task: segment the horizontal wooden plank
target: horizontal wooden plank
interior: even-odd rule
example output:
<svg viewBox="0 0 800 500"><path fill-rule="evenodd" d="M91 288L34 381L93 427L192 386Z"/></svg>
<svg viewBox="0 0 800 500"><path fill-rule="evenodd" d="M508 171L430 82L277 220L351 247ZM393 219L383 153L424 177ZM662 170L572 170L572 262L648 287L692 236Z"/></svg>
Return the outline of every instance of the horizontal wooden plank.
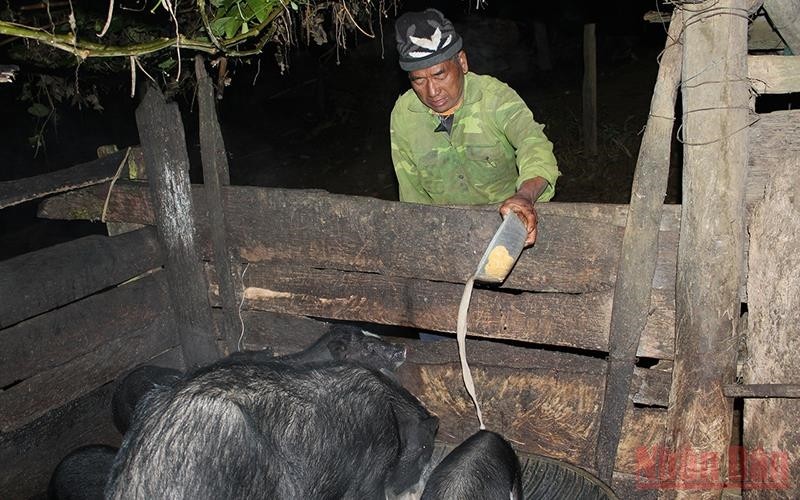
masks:
<svg viewBox="0 0 800 500"><path fill-rule="evenodd" d="M32 498L44 492L54 468L65 455L77 447L88 444L105 444L118 447L122 438L112 424L111 409L110 403L113 391L113 384L106 384L56 410L50 412L33 422L13 432L0 434L0 489L3 498L14 499Z"/></svg>
<svg viewBox="0 0 800 500"><path fill-rule="evenodd" d="M247 349L271 348L276 356L300 351L312 343L328 329L328 323L304 317L259 311L247 311L242 315L245 326L244 344ZM468 344L470 362L477 361L486 366L503 366L507 368L529 369L533 367L560 369L567 365L570 371L589 373L603 377L606 369L606 361L595 358L533 348L527 348L471 338ZM435 342L436 348L431 348L431 343L412 340L408 331L394 328L386 330L377 324L362 324L366 330L381 334L389 342L406 344L408 360L419 364L453 363L458 361L457 348L452 337ZM631 388L631 398L634 403L647 406L666 407L668 403L671 375L666 371L636 367Z"/></svg>
<svg viewBox="0 0 800 500"><path fill-rule="evenodd" d="M748 77L753 88L758 94L783 94L800 92L800 56L762 55L749 55L747 59Z"/></svg>
<svg viewBox="0 0 800 500"><path fill-rule="evenodd" d="M229 240L247 262L306 263L310 266L378 273L391 276L420 277L436 281L463 282L474 272L483 251L500 223L497 211L472 208L437 207L387 201L370 198L278 189L246 187L229 187L223 192L230 229ZM575 293L605 290L613 287L622 229L612 212L619 210L587 204L571 207L542 204L539 237L535 246L525 251L502 288ZM152 214L145 190L131 183L119 183L113 191L107 219L120 222L152 223ZM78 213L95 216L101 193L89 190L72 194L44 203L41 213L52 217ZM206 209L201 187L193 186L196 213L203 214ZM675 282L673 277L655 286L663 289ZM200 216L199 233L204 236L206 220ZM201 236L206 256L210 255L207 238ZM675 252L673 248L662 253L667 262ZM668 209L668 217L674 218L675 209ZM558 210L569 211L569 215L557 215Z"/></svg>
<svg viewBox="0 0 800 500"><path fill-rule="evenodd" d="M124 181L120 180L115 185L108 196L110 183L92 186L49 197L40 202L37 214L40 218L63 220L82 220L99 221L103 214L103 209L107 195L109 200L105 218L105 222L126 223L134 223L151 225L155 224L154 215L146 181Z"/></svg>
<svg viewBox="0 0 800 500"><path fill-rule="evenodd" d="M596 443L599 411L602 402L604 371L598 366L599 373L584 366L578 370L573 369L576 363L562 362L560 366L522 368L501 366L486 366L474 359L470 363L486 427L501 432L521 451L541 454L564 460L592 470ZM457 444L477 430L478 424L473 405L464 388L458 363L418 364L411 355L408 362L399 369L399 376L403 384L440 418L439 440ZM635 472L635 448L639 446L654 446L663 442L664 411L631 407L627 414L627 425L623 427L622 438L617 464L622 472Z"/></svg>
<svg viewBox="0 0 800 500"><path fill-rule="evenodd" d="M103 344L144 328L168 312L168 292L165 278L161 272L138 279L17 324L0 332L0 387L6 387L40 373L65 364L77 357L93 351Z"/></svg>
<svg viewBox="0 0 800 500"><path fill-rule="evenodd" d="M464 208L435 207L348 196L328 195L306 196L301 193L285 190L246 189L237 191L235 200L229 196L227 206L231 229L230 241L240 249L241 257L250 262L266 261L280 265L303 262L312 266L377 273L388 276L419 277L437 281L464 282L474 273L482 254L501 221L498 214ZM579 218L541 215L537 245L524 251L502 288L531 290L581 292L608 288L613 283L622 228ZM255 212L261 218L262 224L254 221Z"/></svg>
<svg viewBox="0 0 800 500"><path fill-rule="evenodd" d="M468 339L467 350L488 428L505 433L521 451L546 454L590 469L607 363L601 358L517 346L482 340ZM387 341L404 343L407 348L407 360L398 373L403 384L443 420L438 440L455 444L476 430L478 425L472 404L463 388L456 343L453 339L429 342L387 337ZM250 348L271 347L277 356L294 352L309 346L320 335L315 329L306 327L312 320L283 315L274 323L275 315L248 311L244 317ZM663 441L664 413L658 409L630 409L623 428L623 443L617 462L622 471L636 472L636 447L657 445ZM638 368L632 392L647 392L643 385L664 385L658 397L660 403L667 403L668 383L664 384L664 374Z"/></svg>
<svg viewBox="0 0 800 500"><path fill-rule="evenodd" d="M561 203L557 202L548 202L536 205L537 213L541 215L567 217L590 220L596 222L622 227L626 227L629 204L603 204L580 202ZM660 231L679 231L680 227L681 205L671 204L665 204L663 207ZM459 207L490 212L496 212L496 207L487 204L487 206Z"/></svg>
<svg viewBox="0 0 800 500"><path fill-rule="evenodd" d="M800 398L800 384L731 384L723 386L723 392L726 397L745 398L781 398L796 399Z"/></svg>
<svg viewBox="0 0 800 500"><path fill-rule="evenodd" d="M749 145L748 176L746 187L745 199L748 207L752 208L755 203L763 199L766 186L772 172L776 170L776 166L785 161L796 160L800 154L800 110L787 110L757 115L758 120L749 128Z"/></svg>
<svg viewBox="0 0 800 500"><path fill-rule="evenodd" d="M403 326L442 332L455 332L457 313L463 288L460 284L387 277L373 274L289 267L276 268L267 264L251 264L246 272L243 308L324 318ZM508 293L492 289L474 289L468 319L469 333L477 336L600 351L607 351L613 291L578 294L538 293ZM655 290L652 308L639 350L639 356L663 359L672 359L674 337L674 298L667 292ZM218 303L218 298L212 296L212 303Z"/></svg>
<svg viewBox="0 0 800 500"><path fill-rule="evenodd" d="M75 358L64 364L37 374L6 390L0 392L0 406L4 409L0 416L0 432L8 432L18 428L40 417L52 409L63 405L114 379L121 373L141 362L175 347L174 325L171 315L164 315L141 330L133 332L102 345L95 350Z"/></svg>
<svg viewBox="0 0 800 500"><path fill-rule="evenodd" d="M80 299L108 287L118 284L162 265L162 253L153 228L124 234L113 238L95 235L82 238L9 259L0 263L0 329L26 319Z"/></svg>
<svg viewBox="0 0 800 500"><path fill-rule="evenodd" d="M173 368L183 371L186 369L186 366L181 347L177 346L156 354L150 358L139 360L137 364L147 364L157 366Z"/></svg>
<svg viewBox="0 0 800 500"><path fill-rule="evenodd" d="M510 345L484 340L470 339L468 343L468 356L470 363L477 362L485 367L500 366L511 369L529 370L534 368L552 370L560 372L581 373L604 378L608 365L604 359L589 356ZM636 367L630 395L633 403L652 406L667 407L671 375L667 372ZM430 342L422 342L414 340L405 340L409 361L418 364L458 363L458 350L454 338L436 341L433 348ZM276 335L272 340L276 342L282 335ZM388 341L397 341L387 337Z"/></svg>
<svg viewBox="0 0 800 500"><path fill-rule="evenodd" d="M0 181L0 209L53 194L102 183L111 180L115 175L126 156L126 151L120 151L98 159L71 167L44 174L11 181Z"/></svg>
<svg viewBox="0 0 800 500"><path fill-rule="evenodd" d="M657 369L642 368L638 366L634 368L634 373L631 385L631 399L633 403L643 406L663 408L667 408L669 403L669 395L671 384L672 376L671 372Z"/></svg>
<svg viewBox="0 0 800 500"><path fill-rule="evenodd" d="M325 321L295 315L262 311L242 310L241 315L242 328L241 337L241 343L242 349L257 350L267 346L274 348L273 352L277 355L287 354L301 350L309 345L328 330L330 323ZM221 322L222 312L218 309L214 309L214 316L215 322ZM280 338L280 342L275 341Z"/></svg>
<svg viewBox="0 0 800 500"><path fill-rule="evenodd" d="M51 197L41 203L39 215L44 218L71 220L99 220L102 208L108 189L106 185L87 188ZM146 187L143 183L122 180L113 189L107 214L107 221L154 224L151 204ZM582 219L622 227L626 224L628 204L567 203L549 202L537 205L537 212L546 215ZM680 205L664 205L660 230L665 231L678 231L680 226ZM271 188L251 188L269 192L292 191L300 196L319 197L333 196L329 193L320 189L290 190ZM490 205L478 206L449 206L445 208L464 209L497 214L497 207ZM235 192L243 186L228 186L226 189ZM192 190L203 190L203 185L193 185Z"/></svg>

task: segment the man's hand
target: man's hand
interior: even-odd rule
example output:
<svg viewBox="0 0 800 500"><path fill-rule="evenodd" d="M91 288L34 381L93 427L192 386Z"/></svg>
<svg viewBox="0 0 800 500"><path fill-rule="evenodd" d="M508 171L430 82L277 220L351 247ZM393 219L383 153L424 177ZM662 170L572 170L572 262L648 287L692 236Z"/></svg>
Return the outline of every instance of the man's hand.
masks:
<svg viewBox="0 0 800 500"><path fill-rule="evenodd" d="M534 207L534 203L548 185L547 181L539 176L534 178L524 181L517 192L502 203L499 208L500 214L504 217L512 211L522 220L526 227L527 231L527 237L525 242L525 246L529 246L535 243L537 232L538 219L536 211Z"/></svg>

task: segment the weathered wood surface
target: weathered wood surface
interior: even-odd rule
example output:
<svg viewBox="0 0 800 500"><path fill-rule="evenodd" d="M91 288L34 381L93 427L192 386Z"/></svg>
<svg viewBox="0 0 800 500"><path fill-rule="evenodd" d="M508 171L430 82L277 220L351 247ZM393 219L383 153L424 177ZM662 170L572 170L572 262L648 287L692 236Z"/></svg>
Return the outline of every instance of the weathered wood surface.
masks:
<svg viewBox="0 0 800 500"><path fill-rule="evenodd" d="M115 237L89 236L9 259L0 263L0 329L79 299L103 289L118 284L162 265L163 261L160 247L152 229L145 229Z"/></svg>
<svg viewBox="0 0 800 500"><path fill-rule="evenodd" d="M227 219L224 209L221 187L230 184L229 170L225 148L220 126L217 120L213 87L206 71L203 57L198 54L195 58L195 71L198 86L199 134L207 211L205 215L210 220L210 233L213 261L217 264L219 292L221 298L225 321L218 325L220 335L225 341L225 352L235 348L235 330L238 325L237 312L239 302L236 291L239 287L238 266L232 266L227 237Z"/></svg>
<svg viewBox="0 0 800 500"><path fill-rule="evenodd" d="M245 324L244 349L261 349L267 346L272 347L275 355L286 354L302 350L327 331L330 323L309 318L287 314L258 311L243 311L243 320ZM631 397L634 403L647 406L660 407L667 407L671 376L669 372L636 367L631 388ZM540 349L513 347L493 342L470 340L470 345L489 346L495 352L501 352L502 361L497 360L498 353L491 363L483 359L484 364L496 364L508 367L526 369L540 364ZM398 328L384 329L381 325L362 323L364 329L381 334L387 341L397 343L406 343L415 362L435 363L437 361L426 350L427 343L420 344L416 339L414 332ZM455 343L442 361L457 362ZM597 363L596 358L586 357L589 363ZM443 351L437 349L433 356L437 355ZM558 354L547 354L549 359Z"/></svg>
<svg viewBox="0 0 800 500"><path fill-rule="evenodd" d="M723 387L723 392L727 397L746 398L779 398L796 399L800 398L800 384L787 384L773 383L771 384L729 384Z"/></svg>
<svg viewBox="0 0 800 500"><path fill-rule="evenodd" d="M764 0L763 6L772 21L775 28L781 35L783 39L794 54L800 54L800 23L797 22L800 17L800 4L795 0Z"/></svg>
<svg viewBox="0 0 800 500"><path fill-rule="evenodd" d="M17 499L32 498L44 492L54 468L63 457L73 449L86 444L105 444L118 447L122 438L112 424L110 405L114 385L110 383L100 387L14 432L8 433L0 433L0 490L4 499Z"/></svg>
<svg viewBox="0 0 800 500"><path fill-rule="evenodd" d="M0 433L0 490L3 499L30 498L45 491L50 476L57 463L69 452L77 447L89 444L106 444L119 447L121 438L113 424L111 413L111 399L115 382L109 382L59 408L51 411L28 425L9 433ZM149 359L145 358L139 362L181 369L185 368L180 350L173 348Z"/></svg>
<svg viewBox="0 0 800 500"><path fill-rule="evenodd" d="M627 222L628 204L622 204L567 203L549 202L537 206L537 211L545 215L589 219L599 223L609 224L619 227L625 227ZM663 205L660 231L670 233L680 231L681 205ZM494 211L493 206L483 209Z"/></svg>
<svg viewBox="0 0 800 500"><path fill-rule="evenodd" d="M761 203L755 207L749 228L750 237L748 295L748 329L746 333L747 357L742 370L744 384L793 384L793 390L785 392L798 397L800 378L800 337L797 332L800 321L800 294L797 289L800 278L800 179L798 175L798 157L796 155L778 164ZM750 450L763 448L765 452L785 454L784 460L791 483L779 491L781 498L800 498L800 399L745 399L744 404L744 447ZM770 498L775 491L754 489L746 493L746 498Z"/></svg>
<svg viewBox="0 0 800 500"><path fill-rule="evenodd" d="M500 215L466 209L444 208L334 195L300 196L291 191L248 190L239 193L237 203L228 203L229 219L252 222L231 226L233 240L241 250L242 257L248 261L268 261L280 265L296 261L314 262L314 266L370 272L403 277L425 277L430 280L464 282L474 273L483 251L501 222ZM615 268L621 229L583 219L542 216L540 217L538 243L524 252L502 288L521 289L557 290L577 293L609 287ZM257 207L265 223L252 223L253 207Z"/></svg>
<svg viewBox="0 0 800 500"><path fill-rule="evenodd" d="M57 408L116 378L119 374L139 363L176 346L175 336L168 333L176 329L171 315L160 317L143 328L126 334L100 346L94 350L67 361L63 364L38 373L0 393L0 408L4 408L0 416L0 432L9 432L38 418L53 408Z"/></svg>
<svg viewBox="0 0 800 500"><path fill-rule="evenodd" d="M750 52L757 51L770 51L774 54L781 54L786 47L779 35L771 26L766 16L760 16L753 18L748 29L748 49Z"/></svg>
<svg viewBox="0 0 800 500"><path fill-rule="evenodd" d="M319 192L248 187L227 187L223 191L230 230L229 240L245 262L308 263L313 266L462 283L474 272L484 250L500 223L496 210L426 206ZM586 204L542 204L539 210L541 220L537 244L524 252L502 288L537 291L559 291L568 293L607 290L613 287L622 235L618 207ZM107 221L153 223L152 210L142 187L129 183L118 183L111 197ZM84 192L80 197L71 193L45 203L42 213L54 218L77 212L93 214L99 198L91 202L91 192ZM673 289L677 238L665 234L653 285L659 289ZM198 231L205 255L209 254L206 221L200 219ZM201 187L193 186L196 213L204 213L205 209ZM677 209L664 209L664 219L674 219Z"/></svg>
<svg viewBox="0 0 800 500"><path fill-rule="evenodd" d="M646 485L647 481L637 474L631 474L615 472L613 477L612 486L613 491L620 499L625 500L629 499L634 500L655 500L659 498L659 490L652 486L645 489L642 485Z"/></svg>
<svg viewBox="0 0 800 500"><path fill-rule="evenodd" d="M476 362L470 363L484 418L489 428L500 431L523 451L542 454L567 461L592 470L597 435L598 413L602 400L602 372L590 373L574 373L559 356L560 366L531 368L527 370L494 366L489 369ZM441 418L439 440L457 444L476 431L478 426L471 401L464 388L458 363L421 365L411 362L399 369L402 383L419 397L427 407ZM634 410L628 415L629 428L624 430L617 461L624 472L635 472L635 449L639 446L657 446L663 441L664 410ZM655 423L644 419L654 416Z"/></svg>
<svg viewBox="0 0 800 500"><path fill-rule="evenodd" d="M455 332L458 307L463 286L458 284L388 277L374 274L259 264L250 264L244 279L245 288L243 308L323 318L403 326L442 332ZM506 293L490 289L477 288L473 292L468 320L470 334L479 336L600 351L607 351L612 297L612 290L577 295L550 293ZM662 359L671 359L674 333L674 300L671 294L656 290L639 352L640 356Z"/></svg>
<svg viewBox="0 0 800 500"><path fill-rule="evenodd" d="M748 76L755 91L759 94L784 94L800 92L800 56L747 56Z"/></svg>
<svg viewBox="0 0 800 500"><path fill-rule="evenodd" d="M241 315L240 344L242 350L260 350L266 346L275 347L274 352L279 351L283 354L299 351L311 343L328 330L330 323L320 320L289 314L242 310ZM214 320L218 323L222 321L222 315L218 309L214 309ZM276 338L280 338L280 345L276 346Z"/></svg>
<svg viewBox="0 0 800 500"><path fill-rule="evenodd" d="M743 281L745 212L744 199L747 158L747 141L749 83L740 76L746 73L747 18L737 14L747 9L746 0L703 1L684 12L682 105L684 109L683 132L684 153L682 215L676 286L676 355L671 392L667 435L673 450L693 449L719 457L719 479L726 482L728 454L732 431L733 411L732 400L723 396L721 386L734 380L738 322L741 305L740 286ZM676 484L678 497L718 498L721 490L713 484L701 485L698 490L688 491L688 482L707 473L705 460L684 464Z"/></svg>
<svg viewBox="0 0 800 500"><path fill-rule="evenodd" d="M163 95L157 88L150 86L135 113L144 157L145 164L159 166L147 170L157 230L165 252L166 269L178 335L187 364L192 367L212 362L219 357L207 294L208 285L205 280L195 240L195 224L196 212L194 206L189 177L189 162L181 116L176 103L167 103Z"/></svg>
<svg viewBox="0 0 800 500"><path fill-rule="evenodd" d="M522 451L548 455L591 469L606 366L604 359L525 348L478 340L469 340L466 347L488 428L502 432ZM388 337L387 341L404 343L407 348L407 360L398 372L401 382L442 420L437 440L456 444L478 429L473 404L463 388L455 340L428 342ZM306 348L318 337L312 320L262 318L256 312L246 315L251 348L272 347L277 356ZM626 420L618 460L618 470L633 473L636 469L636 448L662 446L665 411L655 408L631 410ZM641 380L653 380L652 374L641 373ZM285 331L287 325L301 325L296 329ZM658 398L665 402L666 390ZM654 378L662 378L664 374L656 374Z"/></svg>
<svg viewBox="0 0 800 500"><path fill-rule="evenodd" d="M101 206L97 206L104 191L98 187L61 194L44 200L40 206L39 216L44 218L59 219L86 219L93 220L99 218ZM592 220L596 222L621 227L626 225L628 205L620 204L570 203L548 202L537 207L537 212L546 215ZM146 189L140 189L144 184L122 181L115 189L109 209L109 219L121 222L128 220L149 224L154 224L149 194ZM664 205L660 230L666 232L678 231L680 227L680 205ZM302 196L329 196L325 190L291 190ZM496 207L489 205L484 206L456 207L475 211L497 213ZM235 197L240 187L234 186L224 190L232 190L230 196ZM270 191L284 191L276 188L255 188ZM202 185L193 185L191 189L202 189ZM131 209L130 213L123 213L122 208Z"/></svg>
<svg viewBox="0 0 800 500"><path fill-rule="evenodd" d="M788 161L796 161L800 154L800 110L788 110L757 115L757 120L749 129L749 153L746 193L746 201L748 208L752 211L753 205L763 199L766 185L774 172L779 169L782 163Z"/></svg>
<svg viewBox="0 0 800 500"><path fill-rule="evenodd" d="M73 359L96 349L103 344L125 336L127 332L140 330L170 312L166 309L169 299L164 274L160 272L155 275L141 278L17 324L0 332L0 387L7 387L40 373L63 365ZM174 337L174 331L164 331L164 337Z"/></svg>
<svg viewBox="0 0 800 500"><path fill-rule="evenodd" d="M48 173L16 180L6 181L0 181L0 209L15 205L49 195L105 182L113 178L126 156L126 151L120 151L96 160Z"/></svg>
<svg viewBox="0 0 800 500"><path fill-rule="evenodd" d="M103 207L109 188L110 183L105 183L100 185L88 187L49 197L41 201L38 208L37 216L41 218L64 220L82 220L99 221L102 215ZM136 223L150 225L155 225L153 206L147 182L121 180L116 183L111 191L105 221L116 223Z"/></svg>
<svg viewBox="0 0 800 500"><path fill-rule="evenodd" d="M648 119L635 169L627 220L613 296L609 338L609 362L595 457L598 476L607 483L611 482L625 411L628 405L630 388L641 337L646 327L651 307L652 284L658 255L660 225L669 172L675 106L680 79L682 49L678 41L683 26L681 10L677 9L668 29L666 46L662 54Z"/></svg>

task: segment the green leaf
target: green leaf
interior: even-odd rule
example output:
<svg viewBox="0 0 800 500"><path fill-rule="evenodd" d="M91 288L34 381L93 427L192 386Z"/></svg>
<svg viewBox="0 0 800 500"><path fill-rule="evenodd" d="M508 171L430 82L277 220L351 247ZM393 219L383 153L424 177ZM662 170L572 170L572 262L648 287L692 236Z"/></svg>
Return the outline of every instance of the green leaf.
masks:
<svg viewBox="0 0 800 500"><path fill-rule="evenodd" d="M226 29L225 27L228 22L235 18L225 17L217 18L210 22L210 26L212 31L215 36L220 36L225 33Z"/></svg>
<svg viewBox="0 0 800 500"><path fill-rule="evenodd" d="M263 22L267 18L267 14L268 0L248 0L248 4L251 11L258 21L259 23Z"/></svg>
<svg viewBox="0 0 800 500"><path fill-rule="evenodd" d="M227 38L232 38L236 35L240 28L242 21L238 18L232 17L227 20L224 26L224 31Z"/></svg>
<svg viewBox="0 0 800 500"><path fill-rule="evenodd" d="M294 1L290 1L290 5L293 10L296 11L297 11L299 7L298 6Z"/></svg>
<svg viewBox="0 0 800 500"><path fill-rule="evenodd" d="M39 118L45 118L50 114L51 110L50 108L42 104L37 102L28 108L28 113Z"/></svg>
<svg viewBox="0 0 800 500"><path fill-rule="evenodd" d="M170 58L163 61L158 64L158 68L159 68L164 71L167 71L176 65L176 61L174 59Z"/></svg>

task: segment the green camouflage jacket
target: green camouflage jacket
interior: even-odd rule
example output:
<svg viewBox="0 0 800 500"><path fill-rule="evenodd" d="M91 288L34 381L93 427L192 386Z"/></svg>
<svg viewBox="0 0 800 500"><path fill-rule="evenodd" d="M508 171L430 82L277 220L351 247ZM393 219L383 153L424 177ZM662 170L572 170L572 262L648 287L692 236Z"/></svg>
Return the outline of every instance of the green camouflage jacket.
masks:
<svg viewBox="0 0 800 500"><path fill-rule="evenodd" d="M554 196L556 180L559 174L552 144L543 133L544 126L534 121L532 113L516 92L507 85L490 76L470 73L465 76L464 102L455 113L451 135L444 131L434 132L439 124L439 118L419 100L413 90L409 90L398 98L391 115L391 153L399 185L399 197L401 201L431 204L450 204L467 205L499 203L514 194L523 181L539 176L550 182L538 201L548 201Z"/></svg>

